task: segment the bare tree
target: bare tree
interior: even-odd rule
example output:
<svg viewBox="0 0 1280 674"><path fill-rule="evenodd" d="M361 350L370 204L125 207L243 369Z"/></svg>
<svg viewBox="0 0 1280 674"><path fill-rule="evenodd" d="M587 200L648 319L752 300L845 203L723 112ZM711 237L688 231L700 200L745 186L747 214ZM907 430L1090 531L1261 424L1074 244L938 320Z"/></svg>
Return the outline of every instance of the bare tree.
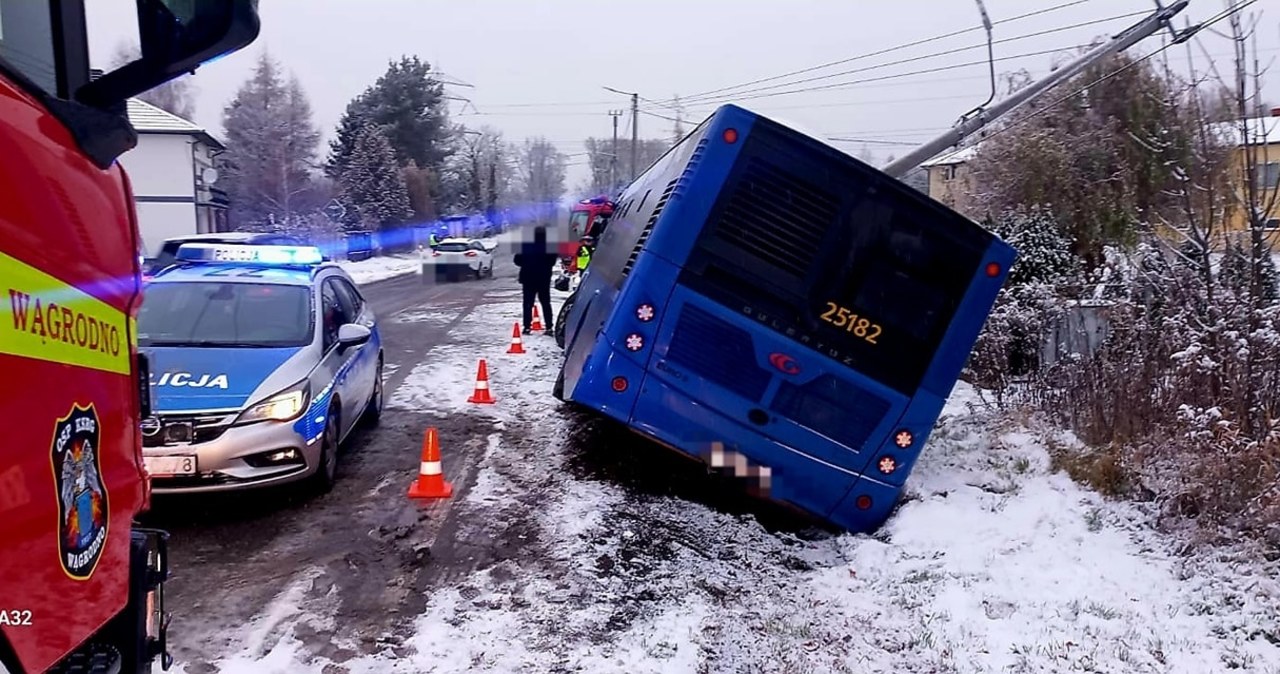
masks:
<svg viewBox="0 0 1280 674"><path fill-rule="evenodd" d="M565 196L566 158L553 144L544 138L527 139L518 155L519 174L523 197L532 205L553 205Z"/></svg>
<svg viewBox="0 0 1280 674"><path fill-rule="evenodd" d="M1230 15L1234 73L1233 89L1243 173L1238 192L1248 228L1249 284L1253 309L1260 309L1273 298L1275 281L1270 252L1270 244L1276 228L1269 226L1277 212L1277 206L1280 202L1280 158L1271 156L1268 134L1275 129L1275 120L1265 117L1261 96L1263 71L1258 60L1256 30L1260 17L1252 17L1248 22L1237 12Z"/></svg>
<svg viewBox="0 0 1280 674"><path fill-rule="evenodd" d="M1154 214L1166 231L1183 239L1174 253L1189 259L1199 276L1209 300L1213 302L1215 285L1209 253L1225 232L1232 209L1230 197L1230 174L1231 142L1206 93L1209 77L1200 73L1188 42L1189 79L1183 88L1170 87L1168 98L1164 103L1169 110L1169 130L1158 149L1174 169L1171 180L1166 187L1166 193L1172 197L1174 205L1169 211ZM1178 81L1166 57L1163 62L1165 78L1170 82ZM1217 99L1222 99L1221 90L1214 88Z"/></svg>

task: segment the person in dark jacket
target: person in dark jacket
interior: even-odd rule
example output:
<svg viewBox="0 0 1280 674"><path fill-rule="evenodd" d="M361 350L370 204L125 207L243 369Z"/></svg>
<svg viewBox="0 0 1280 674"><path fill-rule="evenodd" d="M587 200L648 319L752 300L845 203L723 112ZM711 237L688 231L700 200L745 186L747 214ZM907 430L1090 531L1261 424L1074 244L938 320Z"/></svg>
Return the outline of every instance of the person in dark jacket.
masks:
<svg viewBox="0 0 1280 674"><path fill-rule="evenodd" d="M540 300L543 322L547 334L552 334L552 311L550 301L550 287L554 267L560 257L547 241L547 233L545 227L539 226L534 229L533 241L522 243L513 260L520 269L518 277L523 293L523 330L525 335L531 333L532 313L535 299Z"/></svg>

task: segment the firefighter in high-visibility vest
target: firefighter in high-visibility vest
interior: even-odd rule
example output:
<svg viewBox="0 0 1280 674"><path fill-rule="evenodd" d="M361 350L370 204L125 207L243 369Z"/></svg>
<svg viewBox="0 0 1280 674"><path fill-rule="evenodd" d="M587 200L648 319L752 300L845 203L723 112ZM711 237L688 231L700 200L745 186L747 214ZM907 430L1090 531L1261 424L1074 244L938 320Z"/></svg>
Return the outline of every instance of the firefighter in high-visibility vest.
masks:
<svg viewBox="0 0 1280 674"><path fill-rule="evenodd" d="M576 267L578 272L585 272L590 262L593 251L594 241L594 237L584 237L577 251L576 258Z"/></svg>

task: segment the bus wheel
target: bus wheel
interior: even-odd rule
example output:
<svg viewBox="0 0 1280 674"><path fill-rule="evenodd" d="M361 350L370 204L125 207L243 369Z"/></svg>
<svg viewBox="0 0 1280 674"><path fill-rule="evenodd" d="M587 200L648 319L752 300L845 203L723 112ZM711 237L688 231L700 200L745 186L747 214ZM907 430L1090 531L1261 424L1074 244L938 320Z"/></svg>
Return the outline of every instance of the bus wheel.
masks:
<svg viewBox="0 0 1280 674"><path fill-rule="evenodd" d="M576 293L566 299L559 310L554 328L554 336L557 344L562 350L565 346L567 318L576 297Z"/></svg>

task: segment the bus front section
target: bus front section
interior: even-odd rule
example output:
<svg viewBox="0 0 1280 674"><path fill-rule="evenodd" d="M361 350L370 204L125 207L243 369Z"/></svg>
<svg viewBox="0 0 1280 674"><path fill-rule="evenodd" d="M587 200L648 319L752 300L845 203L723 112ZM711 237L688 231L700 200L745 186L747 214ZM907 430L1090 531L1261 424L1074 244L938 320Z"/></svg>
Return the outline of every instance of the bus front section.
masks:
<svg viewBox="0 0 1280 674"><path fill-rule="evenodd" d="M748 486L853 532L873 530L889 515L958 377L1016 255L1012 248L971 221L842 152L797 131L734 106L724 106L627 189L571 312L573 337L565 363L563 397L616 418L646 436L742 477Z"/></svg>

